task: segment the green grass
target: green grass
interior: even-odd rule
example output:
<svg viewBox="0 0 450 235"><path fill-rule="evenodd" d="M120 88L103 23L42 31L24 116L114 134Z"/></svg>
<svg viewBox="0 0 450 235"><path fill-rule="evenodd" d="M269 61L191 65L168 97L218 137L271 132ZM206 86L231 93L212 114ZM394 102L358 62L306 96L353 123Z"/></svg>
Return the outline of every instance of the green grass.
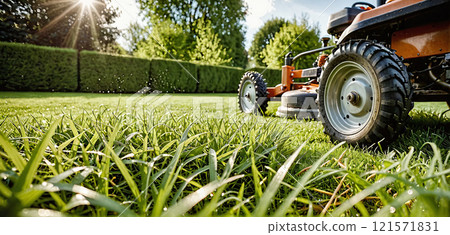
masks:
<svg viewBox="0 0 450 235"><path fill-rule="evenodd" d="M257 117L240 114L237 110L235 94L179 94L161 95L142 106L130 101L131 95L115 94L0 92L0 215L39 215L38 209L44 209L47 215L93 216L319 216L450 216L449 194L450 120L448 113L441 115L445 110L446 103L416 104L406 133L386 148L371 149L332 142L323 132L320 122L288 120L272 117L278 103L270 103L268 117ZM223 107L225 112L216 112L216 107Z"/></svg>

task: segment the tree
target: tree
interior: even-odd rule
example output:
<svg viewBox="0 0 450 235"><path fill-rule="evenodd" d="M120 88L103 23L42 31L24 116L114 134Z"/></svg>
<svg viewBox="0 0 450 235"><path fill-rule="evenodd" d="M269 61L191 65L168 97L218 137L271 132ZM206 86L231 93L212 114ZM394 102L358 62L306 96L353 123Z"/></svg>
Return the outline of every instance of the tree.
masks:
<svg viewBox="0 0 450 235"><path fill-rule="evenodd" d="M203 21L198 21L196 31L197 36L196 39L195 48L189 52L190 57L192 61L196 61L205 62L209 64L216 65L224 65L229 64L232 58L228 56L227 51L222 47L221 41L218 37L218 35L213 32L210 21L205 22Z"/></svg>
<svg viewBox="0 0 450 235"><path fill-rule="evenodd" d="M274 18L267 21L263 25L254 36L251 46L249 49L249 54L253 59L256 63L256 65L263 66L268 66L263 61L263 57L262 52L264 49L270 42L274 38L276 33L279 32L282 27L288 23L288 21L282 18Z"/></svg>
<svg viewBox="0 0 450 235"><path fill-rule="evenodd" d="M284 62L284 55L291 50L294 54L321 47L319 40L319 31L317 25L313 26L309 26L306 18L303 18L302 23L298 24L295 20L282 27L279 32L276 33L274 37L262 52L263 58L264 56L263 62L267 64L268 67L277 68L281 67ZM317 56L318 55L309 55L298 60L294 65L300 68L306 68L311 67Z"/></svg>
<svg viewBox="0 0 450 235"><path fill-rule="evenodd" d="M124 39L126 40L129 51L133 52L137 50L137 47L140 42L146 40L149 36L149 32L148 34L149 28L147 27L142 27L139 23L135 22L131 23L130 24L123 35Z"/></svg>
<svg viewBox="0 0 450 235"><path fill-rule="evenodd" d="M18 41L31 43L39 45L62 47L90 50L101 50L105 51L109 48L113 48L118 32L117 28L111 26L118 14L117 9L111 8L109 0L73 1L49 0L6 0L8 4L1 4L0 16L1 24L1 32L12 32L16 31L20 32L19 36L15 39L10 37L0 39L7 41Z"/></svg>
<svg viewBox="0 0 450 235"><path fill-rule="evenodd" d="M169 19L182 28L187 35L187 44L191 45L195 43L197 35L195 28L196 24L199 20L210 21L212 28L217 35L224 47L228 49L228 52L232 59L230 63L233 66L245 67L247 62L247 58L244 46L244 30L243 25L246 9L243 0L171 0L169 5L168 1L149 0L139 0L141 9L144 11L146 17L152 20L161 22Z"/></svg>
<svg viewBox="0 0 450 235"><path fill-rule="evenodd" d="M39 4L40 10L45 13L45 17L40 17L39 24L39 29L33 36L35 43L41 45L61 47L75 48L79 50L100 50L104 51L114 43L118 33L117 28L111 26L118 14L116 9L109 5L110 0L73 1L43 0L36 0Z"/></svg>
<svg viewBox="0 0 450 235"><path fill-rule="evenodd" d="M0 41L17 42L29 42L31 33L35 30L37 21L37 17L33 10L30 0L2 0L0 7Z"/></svg>
<svg viewBox="0 0 450 235"><path fill-rule="evenodd" d="M187 41L186 43L187 37L183 30L180 26L175 24L169 19L161 22L157 22L152 25L151 33L149 35L148 39L142 41L137 44L137 48L134 54L140 57L147 58L154 58L154 57L186 60L190 59L188 54Z"/></svg>

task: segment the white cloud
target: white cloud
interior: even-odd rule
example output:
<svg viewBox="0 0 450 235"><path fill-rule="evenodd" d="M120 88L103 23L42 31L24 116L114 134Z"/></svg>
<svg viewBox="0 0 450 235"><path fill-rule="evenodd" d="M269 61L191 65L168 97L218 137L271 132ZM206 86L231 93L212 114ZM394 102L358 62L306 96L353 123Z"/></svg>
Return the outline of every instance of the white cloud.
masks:
<svg viewBox="0 0 450 235"><path fill-rule="evenodd" d="M245 0L248 6L248 13L246 17L246 24L249 30L250 29L256 29L262 26L264 22L263 23L262 17L275 10L274 5L274 0Z"/></svg>

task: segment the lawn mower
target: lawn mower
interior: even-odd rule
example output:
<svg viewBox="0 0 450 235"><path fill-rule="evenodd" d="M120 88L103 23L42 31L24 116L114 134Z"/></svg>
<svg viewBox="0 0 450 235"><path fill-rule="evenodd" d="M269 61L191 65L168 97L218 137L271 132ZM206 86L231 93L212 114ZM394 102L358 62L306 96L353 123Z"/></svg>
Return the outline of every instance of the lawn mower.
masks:
<svg viewBox="0 0 450 235"><path fill-rule="evenodd" d="M245 73L240 81L238 103L243 113L264 114L269 100L281 100L281 105L278 109L277 116L303 118L307 119L316 118L322 121L325 133L333 140L356 144L368 145L382 141L390 143L406 130L405 126L414 101L446 101L450 106L450 20L449 15L450 0L377 0L377 8L370 3L358 2L330 16L327 32L336 38L336 46L327 46L329 38L322 38L323 48L306 51L294 56L290 53L286 54L280 84L274 87L268 87L262 74L250 71ZM321 53L311 68L297 69L292 64L301 57L314 53ZM308 82L295 82L303 78ZM323 52L332 49L329 55Z"/></svg>

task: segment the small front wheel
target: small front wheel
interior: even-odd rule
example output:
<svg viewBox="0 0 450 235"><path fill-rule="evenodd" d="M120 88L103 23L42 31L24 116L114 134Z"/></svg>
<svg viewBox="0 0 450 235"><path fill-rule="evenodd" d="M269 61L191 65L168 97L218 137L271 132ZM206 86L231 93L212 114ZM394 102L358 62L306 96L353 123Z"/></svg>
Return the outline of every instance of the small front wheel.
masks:
<svg viewBox="0 0 450 235"><path fill-rule="evenodd" d="M239 85L238 92L239 96L238 97L238 101L240 110L245 113L264 114L267 108L267 101L268 103L267 94L267 85L262 75L256 72L250 71L244 74Z"/></svg>

